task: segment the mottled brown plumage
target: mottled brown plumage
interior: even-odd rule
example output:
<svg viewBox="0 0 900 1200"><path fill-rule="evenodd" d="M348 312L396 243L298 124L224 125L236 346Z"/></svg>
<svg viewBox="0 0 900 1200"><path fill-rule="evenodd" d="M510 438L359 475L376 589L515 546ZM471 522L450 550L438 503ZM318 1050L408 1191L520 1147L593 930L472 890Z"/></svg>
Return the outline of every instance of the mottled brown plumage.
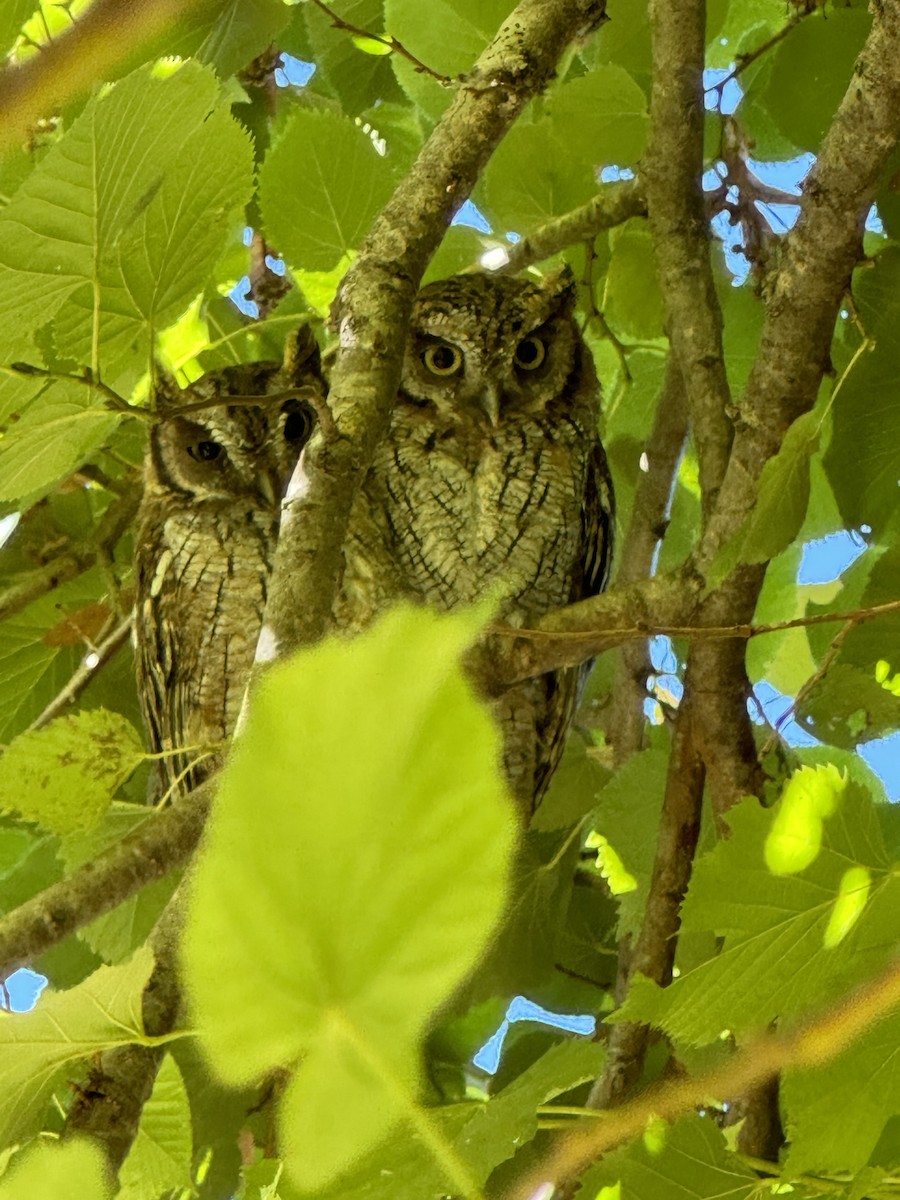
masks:
<svg viewBox="0 0 900 1200"><path fill-rule="evenodd" d="M305 325L289 342L284 364L269 362L231 366L207 373L183 392L164 380L155 392L159 420L152 426L145 464L145 489L139 515L135 559L136 591L135 641L138 690L152 750L185 749L161 760L153 787L157 795L174 787L184 792L208 775L220 758L215 754L198 761L201 751L230 737L239 712L260 629L278 531L282 493L313 424L312 408L300 397L285 398L284 392L311 386L322 392L318 348ZM229 398L256 396L262 404L227 402Z"/></svg>
<svg viewBox="0 0 900 1200"><path fill-rule="evenodd" d="M427 286L416 302L393 421L354 505L335 620L343 629L360 629L391 602L404 597L447 610L483 598L489 588L503 593L499 616L506 622L525 626L548 610L600 592L607 581L612 539L612 489L598 430L600 391L591 357L573 318L574 286L568 273L550 276L542 284L510 278L466 274ZM586 671L581 668L550 673L507 689L493 704L504 733L506 771L522 808L529 812L542 796L560 755Z"/></svg>

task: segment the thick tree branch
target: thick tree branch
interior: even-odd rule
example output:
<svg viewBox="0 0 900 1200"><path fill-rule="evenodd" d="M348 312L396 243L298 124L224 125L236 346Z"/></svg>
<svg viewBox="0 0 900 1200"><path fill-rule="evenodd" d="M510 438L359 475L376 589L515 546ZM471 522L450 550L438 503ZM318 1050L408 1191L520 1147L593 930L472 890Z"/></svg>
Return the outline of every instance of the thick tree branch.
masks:
<svg viewBox="0 0 900 1200"><path fill-rule="evenodd" d="M548 258L577 243L593 239L599 232L623 223L632 217L647 215L647 209L642 179L638 178L602 184L594 197L584 205L537 228L509 249L507 262L502 269L504 273L514 273L532 264Z"/></svg>
<svg viewBox="0 0 900 1200"><path fill-rule="evenodd" d="M328 628L352 500L387 423L399 383L405 329L422 274L457 208L463 203L497 144L528 101L551 82L559 58L570 43L596 29L604 16L604 0L521 0L466 78L408 174L376 221L357 260L342 283L336 307L341 341L331 381L331 397L340 436L329 441L314 437L295 476L277 552L266 620L279 650L318 640Z"/></svg>
<svg viewBox="0 0 900 1200"><path fill-rule="evenodd" d="M817 1066L834 1058L873 1025L900 1006L900 965L894 964L882 974L795 1032L764 1036L733 1056L723 1067L697 1077L656 1084L631 1101L583 1123L588 1127L557 1139L554 1151L507 1195L507 1200L530 1200L550 1193L546 1185L577 1178L591 1162L620 1145L640 1136L653 1118L674 1121L708 1102L710 1097L726 1098L744 1094L787 1068L799 1069Z"/></svg>
<svg viewBox="0 0 900 1200"><path fill-rule="evenodd" d="M185 863L199 843L213 796L215 781L209 780L183 800L148 820L140 829L76 871L70 876L39 893L0 920L0 978L33 961L79 928L116 907L145 886Z"/></svg>
<svg viewBox="0 0 900 1200"><path fill-rule="evenodd" d="M704 572L719 549L734 534L756 502L759 477L764 463L778 450L788 426L814 404L821 380L830 364L830 347L838 308L860 254L863 224L885 165L900 136L900 78L894 66L900 58L900 3L894 0L873 5L873 27L854 68L852 80L803 188L804 198L799 221L783 241L782 264L772 282L760 347L746 387L733 449L715 512L710 520L697 557L697 566Z"/></svg>
<svg viewBox="0 0 900 1200"><path fill-rule="evenodd" d="M198 0L144 0L139 5L132 0L94 0L93 4L64 32L42 47L40 52L20 66L11 66L0 72L0 151L25 139L29 130L40 118L49 116L62 104L81 94L125 57L133 53L135 46L148 39L174 19L185 14Z"/></svg>
<svg viewBox="0 0 900 1200"><path fill-rule="evenodd" d="M643 169L647 198L649 222L666 310L666 326L675 358L682 369L698 460L704 519L711 512L727 466L733 427L726 415L730 401L722 343L722 319L714 284L709 249L709 232L702 190L704 109L702 80L705 60L705 2L696 0L673 4L666 0L651 0L650 13L654 68L651 101L651 138Z"/></svg>

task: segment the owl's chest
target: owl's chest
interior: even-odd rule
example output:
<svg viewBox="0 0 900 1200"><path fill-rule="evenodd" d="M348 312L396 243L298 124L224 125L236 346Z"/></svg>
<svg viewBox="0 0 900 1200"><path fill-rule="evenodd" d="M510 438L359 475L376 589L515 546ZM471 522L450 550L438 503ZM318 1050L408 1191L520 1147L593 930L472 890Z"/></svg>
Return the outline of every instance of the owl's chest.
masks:
<svg viewBox="0 0 900 1200"><path fill-rule="evenodd" d="M410 587L419 594L446 607L480 598L486 586L499 585L509 594L522 598L527 593L553 591L539 606L558 604L555 589L563 596L568 585L562 578L571 569L580 533L580 497L583 491L572 443L565 436L553 437L536 423L492 431L407 429L380 449L369 483L378 493L376 507L383 512L392 549Z"/></svg>

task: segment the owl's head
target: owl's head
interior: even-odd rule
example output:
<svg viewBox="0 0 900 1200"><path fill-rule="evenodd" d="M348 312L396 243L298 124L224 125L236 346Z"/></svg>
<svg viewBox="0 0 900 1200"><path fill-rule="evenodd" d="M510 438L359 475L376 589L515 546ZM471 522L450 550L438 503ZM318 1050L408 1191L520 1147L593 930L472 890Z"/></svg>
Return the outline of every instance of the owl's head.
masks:
<svg viewBox="0 0 900 1200"><path fill-rule="evenodd" d="M419 293L412 317L403 370L403 392L414 403L459 415L469 414L495 427L528 414L542 412L565 395L571 397L585 368L587 353L573 317L575 286L568 269L546 277L542 282L483 274L460 275L428 285Z"/></svg>
<svg viewBox="0 0 900 1200"><path fill-rule="evenodd" d="M161 376L155 390L157 420L151 429L147 481L158 489L196 501L250 499L257 505L277 508L294 467L314 425L314 409L301 398L284 394L309 385L322 390L318 351L311 333L301 333L290 338L283 363L265 362L233 365L208 372L182 392L172 380Z"/></svg>

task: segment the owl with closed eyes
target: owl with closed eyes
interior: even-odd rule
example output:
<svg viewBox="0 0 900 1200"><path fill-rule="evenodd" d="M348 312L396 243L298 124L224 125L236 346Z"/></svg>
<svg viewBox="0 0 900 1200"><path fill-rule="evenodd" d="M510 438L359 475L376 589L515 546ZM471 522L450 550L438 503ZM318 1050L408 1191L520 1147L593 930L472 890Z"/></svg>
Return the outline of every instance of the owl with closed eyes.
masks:
<svg viewBox="0 0 900 1200"><path fill-rule="evenodd" d="M181 392L172 381L161 380L155 393L157 419L152 426L145 461L144 491L138 519L135 559L135 659L139 696L152 751L163 752L152 787L157 800L165 793L182 794L206 777L222 759L213 749L230 737L239 713L260 630L279 527L281 499L299 455L312 430L314 409L307 398L324 393L317 344L307 325L288 340L284 362L242 364L211 371Z"/></svg>
<svg viewBox="0 0 900 1200"><path fill-rule="evenodd" d="M601 592L608 578L613 537L613 492L598 429L600 390L592 359L574 319L575 285L567 270L538 281L476 274L458 276L424 287L415 305L392 422L355 502L345 548L343 577L335 610L336 625L358 630L391 603L404 598L446 610L480 600L490 588L504 597L497 618L504 623L528 627L544 612ZM504 737L504 766L518 805L527 817L542 797L561 754L588 667L554 671L510 686L491 703Z"/></svg>

